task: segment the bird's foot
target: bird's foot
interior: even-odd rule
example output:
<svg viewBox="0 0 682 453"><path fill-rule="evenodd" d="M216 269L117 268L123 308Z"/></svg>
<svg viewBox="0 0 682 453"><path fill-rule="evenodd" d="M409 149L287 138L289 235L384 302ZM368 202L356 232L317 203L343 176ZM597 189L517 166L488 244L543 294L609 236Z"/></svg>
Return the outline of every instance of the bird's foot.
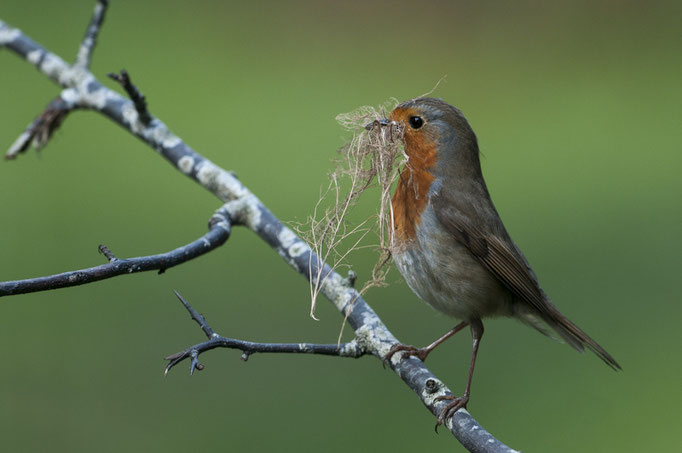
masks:
<svg viewBox="0 0 682 453"><path fill-rule="evenodd" d="M448 395L440 396L434 399L436 402L446 400L452 400L443 410L439 416L436 423L435 427L436 433L439 426L443 424L447 419L452 417L458 410L462 408L466 408L467 404L469 400L469 396L466 392L463 396Z"/></svg>
<svg viewBox="0 0 682 453"><path fill-rule="evenodd" d="M410 345L396 344L392 346L392 347L383 359L383 363L384 367L389 362L393 355L399 352L403 352L407 353L402 357L409 356L414 356L418 358L423 362L425 361L432 348L425 347L423 348L417 348Z"/></svg>

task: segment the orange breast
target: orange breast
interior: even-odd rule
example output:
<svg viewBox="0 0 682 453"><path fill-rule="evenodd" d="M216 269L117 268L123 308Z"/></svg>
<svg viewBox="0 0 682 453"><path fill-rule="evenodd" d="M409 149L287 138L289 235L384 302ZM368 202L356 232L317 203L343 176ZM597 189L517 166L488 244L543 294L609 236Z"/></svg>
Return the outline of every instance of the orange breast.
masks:
<svg viewBox="0 0 682 453"><path fill-rule="evenodd" d="M405 151L409 158L408 163L401 171L395 192L392 199L392 206L394 218L393 228L395 244L399 247L415 240L417 227L421 220L421 215L425 208L428 200L427 196L430 187L435 178L431 172L436 163L437 153L436 143L417 131L406 130L405 137Z"/></svg>

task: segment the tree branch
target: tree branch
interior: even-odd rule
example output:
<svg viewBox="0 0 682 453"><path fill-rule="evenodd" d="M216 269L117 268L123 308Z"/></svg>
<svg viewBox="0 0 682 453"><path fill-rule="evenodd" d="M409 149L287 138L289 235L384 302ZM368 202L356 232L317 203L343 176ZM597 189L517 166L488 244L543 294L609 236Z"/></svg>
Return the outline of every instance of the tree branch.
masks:
<svg viewBox="0 0 682 453"><path fill-rule="evenodd" d="M357 358L369 353L354 340L348 343L336 344L288 343L259 343L228 338L218 335L208 324L204 317L195 310L176 290L176 295L191 315L191 318L197 322L209 340L192 346L184 350L166 357L169 362L164 372L165 376L176 365L186 359L191 359L190 368L190 375L192 375L195 369L201 371L205 367L197 361L200 354L211 349L220 348L238 349L242 351L242 360L247 361L250 355L257 352L266 353L300 353L326 355Z"/></svg>
<svg viewBox="0 0 682 453"><path fill-rule="evenodd" d="M77 105L96 111L111 119L156 150L175 167L226 203L224 207L232 221L250 228L272 247L284 260L305 277L318 276L322 292L348 320L355 332L358 346L382 359L397 340L361 296L338 274L319 260L306 244L276 218L260 201L257 197L232 174L219 167L196 152L170 131L164 123L152 116L148 123L142 121L134 103L101 84L83 65L69 65L58 56L48 51L17 30L0 21L0 47L6 47L32 64L49 78L64 88L70 88L77 97ZM401 360L401 355L396 354L389 363L391 367L436 417L447 404L435 398L452 392L428 370L422 362L412 356ZM444 424L466 448L474 452L514 452L481 427L466 410L460 409Z"/></svg>
<svg viewBox="0 0 682 453"><path fill-rule="evenodd" d="M224 244L230 235L230 221L222 207L213 216L209 222L209 230L206 234L194 241L169 252L160 254L126 259L117 259L106 246L100 245L99 249L108 259L109 263L94 267L54 275L15 281L0 282L0 297L55 289L80 285L110 278L120 275L125 275L153 270L157 270L161 273L170 268L200 256Z"/></svg>
<svg viewBox="0 0 682 453"><path fill-rule="evenodd" d="M109 4L109 0L98 0L95 6L92 18L78 52L76 59L75 65L82 67L86 69L89 68L92 55L95 47L98 34L105 17L106 11Z"/></svg>

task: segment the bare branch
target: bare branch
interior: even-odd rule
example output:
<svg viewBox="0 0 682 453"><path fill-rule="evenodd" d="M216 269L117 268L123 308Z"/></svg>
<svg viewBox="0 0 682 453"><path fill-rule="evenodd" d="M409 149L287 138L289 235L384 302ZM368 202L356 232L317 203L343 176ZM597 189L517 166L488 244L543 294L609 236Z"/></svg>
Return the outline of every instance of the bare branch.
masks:
<svg viewBox="0 0 682 453"><path fill-rule="evenodd" d="M109 261L110 262L117 260L117 259L107 246L100 244L98 248L98 251L106 257Z"/></svg>
<svg viewBox="0 0 682 453"><path fill-rule="evenodd" d="M67 272L59 274L23 280L0 282L0 297L55 289L80 285L110 278L117 276L153 270L157 270L161 273L170 268L200 256L224 244L230 235L230 222L224 211L221 209L215 213L210 222L208 232L198 239L188 244L166 253L126 259L118 259L111 253L107 247L100 245L99 249L108 259L110 263L90 268Z"/></svg>
<svg viewBox="0 0 682 453"><path fill-rule="evenodd" d="M6 154L4 159L14 159L18 154L26 151L32 143L34 149L39 150L45 146L53 134L70 112L77 107L78 96L76 91L67 88L58 97L51 101L45 109L12 144ZM92 18L80 47L74 66L85 70L89 68L91 57L95 46L98 33L103 22L108 5L108 0L98 0L95 6ZM0 20L0 46L5 45L3 41L9 39L19 31L8 28ZM26 55L33 64L38 64L46 55L34 52Z"/></svg>
<svg viewBox="0 0 682 453"><path fill-rule="evenodd" d="M174 292L177 297L188 311L190 314L192 319L196 321L209 339L213 338L216 335L214 331L208 324L204 317L193 308L178 292L174 290Z"/></svg>
<svg viewBox="0 0 682 453"><path fill-rule="evenodd" d="M106 12L109 2L108 0L98 0L94 9L92 18L78 52L75 65L86 69L89 68L93 51L95 47L98 34L105 17Z"/></svg>
<svg viewBox="0 0 682 453"><path fill-rule="evenodd" d="M356 334L355 342L365 350L382 359L397 341L373 310L355 290L349 287L348 282L314 254L306 244L272 214L249 189L232 174L200 155L169 130L161 120L155 119L147 124L142 121L134 103L101 84L88 69L78 65L70 66L58 56L48 51L23 34L20 30L12 28L0 21L0 47L6 47L29 62L60 86L73 89L79 106L92 109L111 119L156 150L175 167L226 203L224 209L232 223L246 226L262 238L288 263L302 275L320 285L321 291L347 319ZM422 362L412 356L402 360L399 353L390 360L390 366L435 416L439 415L448 403L437 401L437 397L451 394L448 388L429 371ZM496 439L476 422L466 410L461 409L445 421L445 425L466 448L474 452L515 452ZM108 265L115 265L123 260L117 260Z"/></svg>
<svg viewBox="0 0 682 453"><path fill-rule="evenodd" d="M217 348L237 349L242 351L242 360L247 361L249 356L257 352L266 353L302 353L357 358L369 353L354 340L348 343L340 344L284 343L259 343L223 337L214 332L203 316L196 311L176 290L176 295L191 315L192 319L196 321L208 337L208 341L194 345L184 350L166 357L169 362L164 372L165 376L174 366L187 359L191 359L190 366L190 375L196 370L203 370L204 366L198 362L199 355L206 351Z"/></svg>

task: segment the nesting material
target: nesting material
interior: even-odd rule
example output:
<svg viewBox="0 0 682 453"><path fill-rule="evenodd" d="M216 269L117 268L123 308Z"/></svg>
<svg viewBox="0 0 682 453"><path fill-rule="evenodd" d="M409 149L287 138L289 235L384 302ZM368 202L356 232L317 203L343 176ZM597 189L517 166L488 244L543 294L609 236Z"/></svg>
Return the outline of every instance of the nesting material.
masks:
<svg viewBox="0 0 682 453"><path fill-rule="evenodd" d="M399 168L408 161L402 143L403 131L402 124L382 121L398 103L394 98L377 107L364 106L348 113L337 115L336 120L346 129L353 132L352 140L339 150L340 157L329 176L330 182L326 190L322 190L320 198L307 222L298 226L298 232L315 253L310 262L311 280L311 307L310 314L314 319L317 297L326 277L322 272L322 263L326 262L336 270L342 267L348 267L347 259L352 252L361 248L371 247L377 250L378 258L371 275L358 291L361 295L371 287L384 285L391 259L393 214L391 207L391 190L399 175ZM372 194L378 193L378 210L358 222L349 220L349 215L362 195L370 189Z"/></svg>

